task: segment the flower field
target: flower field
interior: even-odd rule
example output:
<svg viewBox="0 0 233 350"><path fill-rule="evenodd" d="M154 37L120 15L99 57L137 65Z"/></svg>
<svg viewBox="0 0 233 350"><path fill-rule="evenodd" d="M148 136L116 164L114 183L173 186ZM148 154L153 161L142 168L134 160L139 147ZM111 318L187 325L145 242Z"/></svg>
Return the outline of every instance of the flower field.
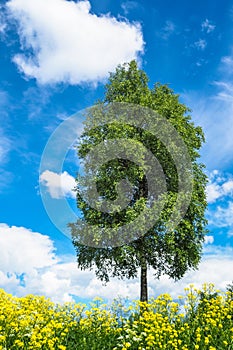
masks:
<svg viewBox="0 0 233 350"><path fill-rule="evenodd" d="M31 295L21 298L14 297L0 290L0 350L7 350L30 349L59 350L105 350L131 350L164 349L196 350L212 350L233 349L233 293L216 291L213 285L204 285L202 290L197 290L191 285L180 298L178 303L173 301L169 294L164 294L146 304L137 302L127 307L123 305L118 301L113 302L110 306L105 304L98 298L88 307L83 304L68 303L61 305L55 304L46 298Z"/></svg>

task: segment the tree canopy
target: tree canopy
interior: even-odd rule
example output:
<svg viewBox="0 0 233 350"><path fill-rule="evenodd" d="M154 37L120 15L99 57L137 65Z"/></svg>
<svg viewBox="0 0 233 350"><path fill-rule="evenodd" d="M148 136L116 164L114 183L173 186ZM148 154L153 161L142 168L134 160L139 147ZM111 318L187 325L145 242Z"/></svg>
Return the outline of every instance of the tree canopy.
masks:
<svg viewBox="0 0 233 350"><path fill-rule="evenodd" d="M119 140L133 140L137 143L128 143L123 156L114 157L103 164L97 169L93 167L86 168L86 174L78 174L76 191L77 197L77 205L82 214L81 218L75 223L70 224L73 243L76 249L78 266L82 269L95 269L96 276L105 282L109 281L110 276L122 278L135 278L141 269L141 300L148 300L147 283L147 270L150 266L158 279L163 273L176 280L181 278L189 268L197 268L200 260L207 222L204 215L207 204L205 190L207 178L204 172L204 166L199 159L199 151L204 140L204 135L201 127L195 126L191 119L190 109L179 101L179 96L167 85L157 83L150 89L148 85L148 78L145 72L137 67L137 62L133 61L128 64L124 64L117 67L115 72L111 73L106 88L104 99L97 104L97 109L90 109L82 135L77 150L80 160L87 159L89 155L100 143L105 144L109 143L114 148L119 146ZM143 129L143 122L138 126L133 125L125 119L123 124L118 120L113 120L108 124L103 117L103 111L110 114L108 106L131 104L136 117L137 111L136 106L151 111L167 121L175 130L185 145L191 165L191 169L185 167L184 154L174 142L173 147L183 167L178 170L183 173L184 182L186 177L191 177L192 189L191 195L186 209L176 226L171 229L166 225L179 198L179 174L177 168L177 162L171 154L171 150L166 147L160 136L150 131L150 125ZM96 228L100 232L105 226L114 232L123 225L127 225L138 218L149 202L157 200L161 194L156 192L151 195L145 169L152 169L145 159L144 149L148 150L158 161L162 169L166 186L166 198L159 216L155 221L152 227L146 228L146 220L138 223L139 235L119 245L94 246L96 244L86 244L82 239L89 227ZM95 179L99 202L99 211L97 206L93 207L80 189L93 184L88 180L89 176ZM125 193L129 205L118 211L119 184L122 180L126 181L124 185L131 184L130 191ZM101 210L101 201L105 199L113 203L114 211ZM97 164L101 159L101 151L95 155ZM142 162L138 164L133 159L137 155ZM125 157L131 152L134 156ZM162 186L162 181L157 186Z"/></svg>

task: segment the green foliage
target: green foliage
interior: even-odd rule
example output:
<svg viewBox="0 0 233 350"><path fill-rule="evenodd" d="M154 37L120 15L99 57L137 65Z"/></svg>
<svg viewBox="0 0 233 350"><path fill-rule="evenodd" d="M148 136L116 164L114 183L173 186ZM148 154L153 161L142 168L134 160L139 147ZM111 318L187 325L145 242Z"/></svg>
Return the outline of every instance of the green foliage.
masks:
<svg viewBox="0 0 233 350"><path fill-rule="evenodd" d="M95 269L96 276L107 282L110 276L116 276L120 278L133 278L137 276L139 267L148 266L153 268L158 279L163 273L174 279L180 279L188 269L197 267L201 257L202 245L206 231L207 222L204 215L207 204L205 190L207 179L204 173L204 165L199 162L199 150L204 140L202 129L191 121L190 110L184 104L180 103L179 98L168 86L157 83L151 90L148 86L148 78L143 70L138 69L136 61L130 63L117 67L116 71L110 74L109 82L106 86L105 98L102 107L115 102L124 102L147 107L158 113L172 124L186 145L192 165L192 184L193 188L191 201L186 213L174 230L168 230L166 226L177 199L178 187L178 180L175 162L162 142L147 130L134 127L126 123L123 125L116 121L110 124L100 123L97 127L94 123L94 117L89 114L78 148L78 155L81 160L85 158L91 150L103 141L118 139L133 139L140 143L156 157L161 165L166 178L167 194L166 201L163 211L153 227L138 238L117 247L107 246L103 249L81 244L82 227L84 222L99 228L108 227L112 229L117 228L134 220L146 206L148 192L147 181L142 167L127 159L113 159L101 166L95 176L99 197L113 201L117 200L117 187L120 180L125 179L130 182L133 189L133 196L128 206L124 209L113 213L103 212L91 207L88 202L84 200L79 190L84 179L80 175L77 179L77 205L82 212L83 218L70 225L74 245L76 249L78 266L82 269ZM139 153L139 148L134 150L133 145L129 152ZM141 222L139 229L143 229L145 223Z"/></svg>

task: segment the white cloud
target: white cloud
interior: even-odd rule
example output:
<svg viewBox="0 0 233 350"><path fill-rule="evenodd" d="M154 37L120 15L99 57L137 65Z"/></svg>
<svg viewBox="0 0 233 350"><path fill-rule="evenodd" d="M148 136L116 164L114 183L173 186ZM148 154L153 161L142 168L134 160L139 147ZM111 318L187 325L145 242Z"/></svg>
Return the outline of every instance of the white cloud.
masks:
<svg viewBox="0 0 233 350"><path fill-rule="evenodd" d="M3 168L0 167L0 192L2 191L6 191L6 190L12 182L14 177L13 173L12 173L8 171Z"/></svg>
<svg viewBox="0 0 233 350"><path fill-rule="evenodd" d="M135 9L139 9L138 8L142 9L142 7L139 3L135 1L129 1L131 0L127 1L126 1L121 4L121 8L123 9L125 15L126 15L131 11Z"/></svg>
<svg viewBox="0 0 233 350"><path fill-rule="evenodd" d="M68 297L74 296L82 298L88 298L92 299L97 296L111 300L120 296L124 298L138 299L140 291L140 283L138 278L130 280L119 280L116 278L111 278L109 283L105 285L101 281L97 279L93 271L82 271L76 267L77 265L72 258L72 262L53 265L46 274L37 276L33 283L28 282L27 291L33 292L39 289L40 293L50 296L54 299L61 301ZM162 276L159 280L154 278L152 269L148 270L149 296L156 296L162 293L169 293L175 298L184 292L184 288L192 282L200 288L203 284L207 282L215 284L217 288L225 288L227 284L233 280L233 266L232 249L229 253L223 250L217 254L214 253L215 246L211 245L213 253L203 258L198 270L187 272L183 278L179 281L175 282L166 276Z"/></svg>
<svg viewBox="0 0 233 350"><path fill-rule="evenodd" d="M49 237L22 227L9 226L5 224L0 224L0 244L1 248L0 263L1 271L4 273L14 273L19 274L31 272L36 268L41 268L52 265L57 262L54 251L54 247L52 242Z"/></svg>
<svg viewBox="0 0 233 350"><path fill-rule="evenodd" d="M9 183L12 181L13 175L13 174L6 170L6 166L9 159L9 154L12 148L12 142L9 137L5 134L4 130L0 127L0 191L8 187ZM0 101L1 99L1 94L0 96Z"/></svg>
<svg viewBox="0 0 233 350"><path fill-rule="evenodd" d="M232 83L233 63L233 48L231 47L229 55L221 57L221 61L219 66L219 70L222 75L222 81L218 82L217 83L222 90L228 95L228 97L232 96L233 87ZM232 99L231 97L231 101L232 103Z"/></svg>
<svg viewBox="0 0 233 350"><path fill-rule="evenodd" d="M168 20L165 23L165 24L159 33L159 35L162 39L167 40L168 40L171 35L175 32L176 28L175 24L172 21Z"/></svg>
<svg viewBox="0 0 233 350"><path fill-rule="evenodd" d="M5 24L0 22L0 33L3 33L6 27L6 25ZM1 22L1 18L0 20Z"/></svg>
<svg viewBox="0 0 233 350"><path fill-rule="evenodd" d="M202 39L200 39L194 43L194 47L195 47L200 50L204 50L206 48L207 44L206 40Z"/></svg>
<svg viewBox="0 0 233 350"><path fill-rule="evenodd" d="M214 24L210 24L212 23L207 19L206 20L202 22L201 27L202 27L202 31L204 31L208 34L215 30L216 26Z"/></svg>
<svg viewBox="0 0 233 350"><path fill-rule="evenodd" d="M233 250L231 249L230 251L223 249L220 251L215 252L215 246L211 245L212 249L210 255L204 257L199 266L198 270L187 272L183 278L179 281L175 282L166 276L162 276L159 280L154 278L152 269L148 270L149 295L150 297L158 295L162 293L170 293L175 298L180 294L184 294L184 288L191 283L194 283L197 287L201 287L205 283L213 283L217 286L215 287L224 289L228 283L230 283L233 279ZM92 298L98 294L111 300L119 294L125 297L129 297L130 299L139 298L140 284L139 279L129 280L122 280L112 279L106 286L102 286L101 282L94 277L92 278L84 289L87 293L88 297Z"/></svg>
<svg viewBox="0 0 233 350"><path fill-rule="evenodd" d="M219 198L222 196L221 186L217 184L213 183L211 183L207 185L206 189L207 195L207 199L208 203L213 203Z"/></svg>
<svg viewBox="0 0 233 350"><path fill-rule="evenodd" d="M220 67L224 70L225 70L230 74L232 73L233 69L233 60L232 56L225 56L221 58L222 67Z"/></svg>
<svg viewBox="0 0 233 350"><path fill-rule="evenodd" d="M157 295L165 292L171 294L175 299L179 295L184 295L184 289L190 284L194 284L197 288L201 288L204 283L214 283L215 287L224 290L228 284L232 281L233 277L232 271L233 267L233 259L229 258L219 257L210 257L212 258L207 258L202 261L197 271L191 271L186 274L184 278L179 281L175 282L171 281L168 277L165 276L158 281L154 280L150 284L151 288L154 292L153 294Z"/></svg>
<svg viewBox="0 0 233 350"><path fill-rule="evenodd" d="M216 83L215 81L213 85L217 86L219 89L219 90L216 96L220 101L224 101L231 104L233 103L233 85L230 83L229 82L217 81Z"/></svg>
<svg viewBox="0 0 233 350"><path fill-rule="evenodd" d="M4 124L7 124L7 119L8 115L6 111L7 110L9 110L9 97L7 92L3 90L0 90L0 112L1 116L0 135L0 168L7 162L9 153L12 147L12 142L10 138L7 134L6 127L5 129ZM0 5L0 9L1 11L1 7Z"/></svg>
<svg viewBox="0 0 233 350"><path fill-rule="evenodd" d="M226 227L231 228L233 227L233 203L232 201L228 201L224 206L217 206L217 208L213 211L211 211L210 219L209 222L217 227L222 227L222 228Z"/></svg>
<svg viewBox="0 0 233 350"><path fill-rule="evenodd" d="M37 294L42 294L53 297L53 281L51 275L48 276L47 269L52 269L54 265L59 263L59 259L56 255L53 243L49 237L23 227L9 226L6 224L0 224L0 244L1 248L0 263L0 288L4 288L7 292L16 294L18 296L27 294L31 292ZM58 298L61 302L65 296L65 294L60 295L58 291L54 299ZM45 282L47 276L47 288L51 288L47 290ZM60 284L65 283L61 279Z"/></svg>
<svg viewBox="0 0 233 350"><path fill-rule="evenodd" d="M210 235L206 235L208 236L205 236L205 244L212 244L214 241L214 237Z"/></svg>
<svg viewBox="0 0 233 350"><path fill-rule="evenodd" d="M233 101L227 89L229 89L227 82L224 82L225 85L214 84L213 86L216 86L216 89L212 94L207 96L204 92L200 93L193 91L181 94L184 102L192 109L192 116L195 124L202 126L205 136L206 142L203 146L201 151L203 160L206 164L209 171L217 168L223 170L231 164L233 160L233 155L232 151L233 147ZM228 95L228 98L222 98L223 94Z"/></svg>
<svg viewBox="0 0 233 350"><path fill-rule="evenodd" d="M233 190L233 180L230 180L226 182L222 185L223 193L226 195L231 194L232 196Z"/></svg>
<svg viewBox="0 0 233 350"><path fill-rule="evenodd" d="M218 172L217 173L213 172L212 172L209 177L209 183L208 183L206 188L207 196L207 200L210 204L214 203L219 199L227 199L224 197L233 197L233 182L232 175L225 175L225 177L222 173Z"/></svg>
<svg viewBox="0 0 233 350"><path fill-rule="evenodd" d="M137 58L139 53L143 51L143 39L139 23L131 23L124 21L120 21L109 15L98 16L90 12L91 6L89 1L43 0L11 0L7 2L7 7L12 17L19 22L18 31L21 41L21 47L24 52L14 56L14 61L22 72L28 77L36 78L39 83L44 84L51 84L63 82L71 84L79 84L83 82L96 82L104 79L110 71L114 70L117 65Z"/></svg>
<svg viewBox="0 0 233 350"><path fill-rule="evenodd" d="M24 91L22 103L27 111L27 115L29 120L41 118L44 112L44 107L49 105L50 103L50 99L51 93L49 87L46 88L45 86L34 87L30 87ZM55 111L54 114L56 113Z"/></svg>
<svg viewBox="0 0 233 350"><path fill-rule="evenodd" d="M0 127L0 166L4 164L6 162L9 152L11 148L11 143L9 138L5 135L3 130Z"/></svg>
<svg viewBox="0 0 233 350"><path fill-rule="evenodd" d="M7 24L3 23L3 19L1 17L1 13L0 16L0 36L3 32L4 33L6 26L6 25Z"/></svg>
<svg viewBox="0 0 233 350"><path fill-rule="evenodd" d="M119 280L115 278L111 278L109 283L105 285L97 279L93 271L88 270L84 271L78 270L75 255L67 257L59 257L55 255L53 243L47 236L34 232L22 227L10 227L5 224L0 224L0 241L3 255L1 255L0 267L0 288L4 288L8 292L20 296L31 293L48 297L57 302L72 301L74 297L93 299L96 295L111 300L119 296L128 297L131 299L138 299L140 287L139 279L127 280ZM158 280L153 277L153 270L148 270L149 293L150 297L163 293L169 293L174 297L178 296L188 284L193 283L199 287L206 282L210 282L215 284L217 288L225 288L227 284L233 280L233 252L232 248L217 247L211 244L205 246L205 254L198 270L186 272L186 276L176 283L164 275ZM212 243L212 238L208 240Z"/></svg>
<svg viewBox="0 0 233 350"><path fill-rule="evenodd" d="M0 90L0 108L5 108L5 107L8 103L9 97L7 92L3 90Z"/></svg>
<svg viewBox="0 0 233 350"><path fill-rule="evenodd" d="M6 24L4 18L4 6L0 4L0 35L4 34L6 28Z"/></svg>
<svg viewBox="0 0 233 350"><path fill-rule="evenodd" d="M47 189L49 193L52 198L57 199L65 197L68 197L75 198L75 192L71 190L74 189L75 185L76 185L75 180L75 178L73 177L65 171L63 173L59 174L57 174L57 173L47 170L40 175L40 181Z"/></svg>
<svg viewBox="0 0 233 350"><path fill-rule="evenodd" d="M233 227L233 178L231 174L225 174L222 172L216 170L211 172L209 176L209 183L207 186L207 200L210 205L207 213L209 225L213 226L217 228L227 229L227 236L230 237L232 236L231 232Z"/></svg>

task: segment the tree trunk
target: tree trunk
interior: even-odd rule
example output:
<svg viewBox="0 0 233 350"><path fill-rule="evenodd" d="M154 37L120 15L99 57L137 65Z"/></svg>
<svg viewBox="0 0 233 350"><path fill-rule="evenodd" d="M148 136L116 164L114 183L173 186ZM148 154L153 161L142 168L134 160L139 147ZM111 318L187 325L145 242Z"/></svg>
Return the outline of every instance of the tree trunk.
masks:
<svg viewBox="0 0 233 350"><path fill-rule="evenodd" d="M141 265L141 282L140 286L141 290L140 297L140 301L144 302L148 302L148 293L147 276L147 266L146 261L142 261L144 262Z"/></svg>

